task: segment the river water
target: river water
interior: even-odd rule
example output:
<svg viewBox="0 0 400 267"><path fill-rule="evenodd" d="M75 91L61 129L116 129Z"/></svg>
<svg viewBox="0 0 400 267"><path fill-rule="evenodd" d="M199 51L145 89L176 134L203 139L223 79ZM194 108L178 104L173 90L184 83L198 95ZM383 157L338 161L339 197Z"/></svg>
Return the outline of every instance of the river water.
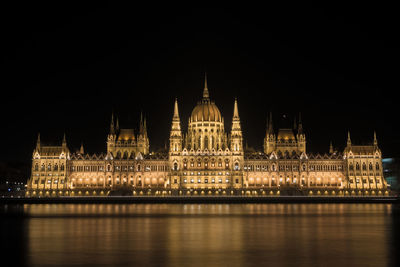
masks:
<svg viewBox="0 0 400 267"><path fill-rule="evenodd" d="M0 205L1 249L2 262L7 261L7 266L202 266L385 266L400 266L400 216L399 207L391 204L28 204L24 205Z"/></svg>

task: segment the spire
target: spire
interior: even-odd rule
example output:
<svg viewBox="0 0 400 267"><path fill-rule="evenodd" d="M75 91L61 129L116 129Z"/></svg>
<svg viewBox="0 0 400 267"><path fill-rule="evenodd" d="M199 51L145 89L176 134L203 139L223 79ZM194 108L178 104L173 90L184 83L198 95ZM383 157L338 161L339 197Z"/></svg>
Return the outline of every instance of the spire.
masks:
<svg viewBox="0 0 400 267"><path fill-rule="evenodd" d="M179 121L179 117L178 104L177 97L175 100L174 108L174 112L173 119L178 119Z"/></svg>
<svg viewBox="0 0 400 267"><path fill-rule="evenodd" d="M110 125L110 134L114 134L115 133L114 122L114 116L112 111L112 113Z"/></svg>
<svg viewBox="0 0 400 267"><path fill-rule="evenodd" d="M239 118L238 108L237 104L237 100L235 97L234 107L233 118Z"/></svg>
<svg viewBox="0 0 400 267"><path fill-rule="evenodd" d="M36 146L36 149L40 149L40 131L38 134Z"/></svg>
<svg viewBox="0 0 400 267"><path fill-rule="evenodd" d="M351 146L351 142L350 133L348 130L348 132L347 145L350 146Z"/></svg>
<svg viewBox="0 0 400 267"><path fill-rule="evenodd" d="M62 144L63 147L66 147L66 136L65 132L64 132Z"/></svg>
<svg viewBox="0 0 400 267"><path fill-rule="evenodd" d="M119 120L117 116L116 125L116 131L119 132Z"/></svg>
<svg viewBox="0 0 400 267"><path fill-rule="evenodd" d="M269 134L273 134L273 125L272 112L270 112L269 117L268 132Z"/></svg>
<svg viewBox="0 0 400 267"><path fill-rule="evenodd" d="M330 143L329 153L332 154L334 153L332 142L331 140Z"/></svg>
<svg viewBox="0 0 400 267"><path fill-rule="evenodd" d="M84 149L83 142L81 142L81 145L79 153L82 154L84 154Z"/></svg>
<svg viewBox="0 0 400 267"><path fill-rule="evenodd" d="M143 129L143 133L146 138L147 136L147 130L146 117L144 118Z"/></svg>
<svg viewBox="0 0 400 267"><path fill-rule="evenodd" d="M377 146L378 144L375 130L374 132L374 146Z"/></svg>
<svg viewBox="0 0 400 267"><path fill-rule="evenodd" d="M209 94L207 82L207 76L205 72L205 80L203 94L203 99L209 99Z"/></svg>
<svg viewBox="0 0 400 267"><path fill-rule="evenodd" d="M139 135L143 134L143 115L141 111L140 120L139 131Z"/></svg>
<svg viewBox="0 0 400 267"><path fill-rule="evenodd" d="M171 131L171 135L175 135L177 134L180 135L181 128L180 125L180 121L178 107L178 103L177 99L175 99L174 108L174 114L172 120ZM179 134L176 132L174 131L179 131Z"/></svg>
<svg viewBox="0 0 400 267"><path fill-rule="evenodd" d="M299 118L298 129L298 133L301 134L303 133L303 129L301 117L301 112L299 112Z"/></svg>

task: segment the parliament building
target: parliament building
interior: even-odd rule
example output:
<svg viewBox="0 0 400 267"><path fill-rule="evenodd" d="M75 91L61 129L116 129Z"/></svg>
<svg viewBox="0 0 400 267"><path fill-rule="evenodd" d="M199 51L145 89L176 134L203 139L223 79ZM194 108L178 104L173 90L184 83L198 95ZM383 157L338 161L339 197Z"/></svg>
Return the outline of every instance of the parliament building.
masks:
<svg viewBox="0 0 400 267"><path fill-rule="evenodd" d="M139 131L136 135L133 129L120 129L118 119L111 118L110 128L107 140L107 153L86 154L82 145L79 151L72 153L67 146L65 134L61 146L42 146L39 134L32 158L32 169L26 194L31 197L129 195L136 196L276 196L283 195L332 196L371 196L388 195L387 184L383 176L382 155L374 132L372 145L353 145L348 132L346 148L341 152L335 151L331 145L329 154L308 153L306 149L306 138L300 116L293 128L274 129L272 115L269 115L262 151L248 151L244 147L237 99L234 100L232 124L229 132L225 130L224 120L216 104L211 100L206 78L202 98L194 108L189 119L187 132L182 129L177 99L175 100L168 149L164 152L150 152L147 131L146 120L141 117Z"/></svg>

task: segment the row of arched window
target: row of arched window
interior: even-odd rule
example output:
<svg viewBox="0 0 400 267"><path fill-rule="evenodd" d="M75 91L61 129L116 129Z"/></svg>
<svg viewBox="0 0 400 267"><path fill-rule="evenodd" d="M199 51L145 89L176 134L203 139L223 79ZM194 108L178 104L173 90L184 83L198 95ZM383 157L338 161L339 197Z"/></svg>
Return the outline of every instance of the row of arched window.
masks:
<svg viewBox="0 0 400 267"><path fill-rule="evenodd" d="M53 171L51 170L56 171L58 171L60 168L60 171L64 171L64 164L61 164L59 169L58 163L53 166L49 163L46 168L45 164L43 163L40 168L40 171ZM35 171L39 171L39 165L40 164L36 163L34 169Z"/></svg>
<svg viewBox="0 0 400 267"><path fill-rule="evenodd" d="M355 166L356 171L359 171L360 169L360 164L357 162ZM377 161L375 165L375 170L379 170L380 168L379 164ZM367 170L367 167L365 163L363 163L362 166L362 170L365 171ZM372 163L369 163L369 165L368 169L372 171L373 170L373 166ZM352 171L354 170L354 165L352 164L349 165L349 170Z"/></svg>

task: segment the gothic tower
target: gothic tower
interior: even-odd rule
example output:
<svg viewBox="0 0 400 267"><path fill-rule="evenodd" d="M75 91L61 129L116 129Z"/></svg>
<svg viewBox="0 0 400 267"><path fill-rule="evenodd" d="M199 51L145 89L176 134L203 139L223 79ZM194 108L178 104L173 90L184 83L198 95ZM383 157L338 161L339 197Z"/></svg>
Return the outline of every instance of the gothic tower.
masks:
<svg viewBox="0 0 400 267"><path fill-rule="evenodd" d="M276 146L276 137L274 132L273 125L272 113L270 111L269 115L269 119L267 119L267 126L266 135L264 139L264 153L269 154L273 152L275 150Z"/></svg>
<svg viewBox="0 0 400 267"><path fill-rule="evenodd" d="M301 119L301 112L299 115L299 119L297 135L297 139L298 153L300 154L304 152L305 154L306 150L306 139L305 135L303 131L303 127Z"/></svg>

